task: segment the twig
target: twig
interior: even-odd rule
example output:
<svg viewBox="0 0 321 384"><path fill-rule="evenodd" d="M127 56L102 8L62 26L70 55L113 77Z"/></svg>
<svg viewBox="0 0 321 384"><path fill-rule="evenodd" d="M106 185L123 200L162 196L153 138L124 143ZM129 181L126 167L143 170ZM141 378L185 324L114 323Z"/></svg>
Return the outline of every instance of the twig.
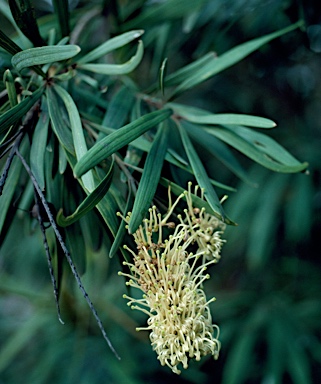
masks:
<svg viewBox="0 0 321 384"><path fill-rule="evenodd" d="M78 286L84 297L90 309L94 316L103 336L112 352L113 352L117 359L120 360L120 358L118 354L115 350L107 336L106 332L94 306L85 289L67 248L59 231L44 195L33 174L29 166L20 152L16 148L16 155L18 156L27 172L36 190L49 219L54 231L63 251L68 262L72 272L77 282Z"/></svg>
<svg viewBox="0 0 321 384"><path fill-rule="evenodd" d="M58 317L59 320L61 324L64 324L63 319L62 321L59 303L59 295L53 269L51 256L47 239L45 227L43 221L43 219L40 213L39 200L39 198L37 193L35 190L35 202L37 209L37 218L43 235L43 239L45 251L46 253L49 271L53 287Z"/></svg>

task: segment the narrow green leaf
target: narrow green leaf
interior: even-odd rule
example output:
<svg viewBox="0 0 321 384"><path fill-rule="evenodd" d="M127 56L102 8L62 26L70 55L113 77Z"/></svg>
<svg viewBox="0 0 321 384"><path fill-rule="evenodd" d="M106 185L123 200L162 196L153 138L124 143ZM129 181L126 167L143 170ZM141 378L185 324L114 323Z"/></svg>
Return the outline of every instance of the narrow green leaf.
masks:
<svg viewBox="0 0 321 384"><path fill-rule="evenodd" d="M291 166L298 166L302 165L299 161L292 156L286 149L279 144L273 139L265 134L249 129L245 127L237 126L224 126L228 129L235 133L267 155L273 159L284 164Z"/></svg>
<svg viewBox="0 0 321 384"><path fill-rule="evenodd" d="M197 60L183 67L171 74L165 77L165 85L168 86L172 86L181 83L192 76L193 74L201 69L206 65L211 62L216 58L216 54L214 52L210 52L208 53Z"/></svg>
<svg viewBox="0 0 321 384"><path fill-rule="evenodd" d="M112 180L113 170L114 161L112 161L109 169L106 175L103 179L97 186L85 199L77 208L74 213L66 217L63 214L62 208L58 213L56 219L59 226L65 227L72 224L78 220L97 205L106 194L110 186Z"/></svg>
<svg viewBox="0 0 321 384"><path fill-rule="evenodd" d="M2 193L0 197L1 204L0 215L0 237L1 243L4 239L3 237L6 231L3 230L6 225L6 220L12 220L12 217L7 215L9 209L11 205L12 199L17 188L18 182L20 175L22 165L16 155L10 167L8 174ZM20 151L23 155L26 150L28 144L26 139L24 138L20 146Z"/></svg>
<svg viewBox="0 0 321 384"><path fill-rule="evenodd" d="M126 222L122 219L118 229L114 240L109 252L109 257L112 258L116 253L120 247L122 243L122 241L127 231L126 226ZM124 217L131 209L133 202L133 196L131 192L132 191L129 191L125 209L124 209L123 213Z"/></svg>
<svg viewBox="0 0 321 384"><path fill-rule="evenodd" d="M27 38L36 46L41 46L46 44L40 35L37 23L34 10L30 1L30 0L14 0L9 0L8 2L14 19L20 29Z"/></svg>
<svg viewBox="0 0 321 384"><path fill-rule="evenodd" d="M53 4L55 13L57 16L61 34L62 37L69 36L70 32L69 19L69 1L63 0L53 0Z"/></svg>
<svg viewBox="0 0 321 384"><path fill-rule="evenodd" d="M63 175L67 167L67 157L63 146L61 145L59 145L59 173Z"/></svg>
<svg viewBox="0 0 321 384"><path fill-rule="evenodd" d="M165 156L165 160L189 173L193 174L193 170L191 168L186 162L185 160L179 157L176 156L178 155L173 155L172 151L169 149ZM137 148L146 152L150 152L149 151L151 147L151 143L143 137L139 137L131 143L132 146ZM228 191L235 192L236 190L228 185L224 184L212 179L210 179L211 184L220 188L224 189Z"/></svg>
<svg viewBox="0 0 321 384"><path fill-rule="evenodd" d="M113 128L118 128L122 127L126 120L135 99L133 92L125 86L122 86L112 98L108 106L107 111L102 121L102 125Z"/></svg>
<svg viewBox="0 0 321 384"><path fill-rule="evenodd" d="M88 53L77 61L78 64L84 64L95 61L97 59L116 49L121 47L136 39L141 36L144 32L144 30L134 30L122 34L108 40L104 43L100 45L93 50Z"/></svg>
<svg viewBox="0 0 321 384"><path fill-rule="evenodd" d="M79 160L74 169L74 173L76 177L79 177L92 168L104 159L108 157L119 149L128 144L157 124L166 119L171 115L172 111L168 109L164 110L158 110L145 115L121 128L99 141Z"/></svg>
<svg viewBox="0 0 321 384"><path fill-rule="evenodd" d="M275 148L282 148L282 153L277 154L276 158L270 156L268 152L267 147L263 148L259 143L257 144L251 143L230 130L225 128L214 127L212 128L205 128L206 131L221 140L225 142L256 162L267 168L277 172L290 173L300 172L306 169L309 163L299 163L295 164L291 161L289 165L288 162L278 161L284 157L288 158L287 155L281 155L286 150L273 141L277 146L272 148L272 153L275 154ZM272 142L272 138L267 138L270 139Z"/></svg>
<svg viewBox="0 0 321 384"><path fill-rule="evenodd" d="M20 41L17 44L23 48L28 48L30 47L30 43L29 39L25 36L17 25L12 15L9 5L6 0L0 0L0 11L5 18L10 22L15 30L15 32L17 36L16 40Z"/></svg>
<svg viewBox="0 0 321 384"><path fill-rule="evenodd" d="M254 355L253 351L256 339L256 333L252 330L247 330L247 332L243 332L234 342L232 348L230 349L227 361L225 363L223 374L222 384L242 384L247 382L249 371L249 366L251 367L254 363L253 359Z"/></svg>
<svg viewBox="0 0 321 384"><path fill-rule="evenodd" d="M13 55L23 50L3 32L0 29L0 46L8 52Z"/></svg>
<svg viewBox="0 0 321 384"><path fill-rule="evenodd" d="M16 89L13 77L10 70L8 68L4 73L3 77L3 81L7 90L9 102L10 102L10 106L11 108L17 105L17 96Z"/></svg>
<svg viewBox="0 0 321 384"><path fill-rule="evenodd" d="M54 88L57 93L61 98L66 108L68 115L70 123L72 134L75 151L77 160L83 157L87 152L87 146L81 121L78 110L72 98L68 92L58 85L55 85ZM88 172L82 176L82 181L86 189L90 192L94 190L94 185L95 185L93 177L92 172Z"/></svg>
<svg viewBox="0 0 321 384"><path fill-rule="evenodd" d="M205 169L188 135L182 126L178 124L177 126L179 130L184 148L188 158L191 166L194 172L194 175L197 181L199 186L204 189L204 195L206 199L218 218L224 222L225 214L221 205L218 197L212 185L211 184Z"/></svg>
<svg viewBox="0 0 321 384"><path fill-rule="evenodd" d="M167 58L165 58L162 63L161 68L160 66L159 77L159 84L162 95L164 95L164 81L166 68L167 62Z"/></svg>
<svg viewBox="0 0 321 384"><path fill-rule="evenodd" d="M46 100L43 98L41 106L41 113L33 135L32 142L30 150L30 166L34 176L36 179L41 189L44 190L45 186L44 165L44 160L47 142L48 131L49 121L49 116L48 109L46 104Z"/></svg>
<svg viewBox="0 0 321 384"><path fill-rule="evenodd" d="M283 194L284 189L288 181L288 175L278 174L272 174L270 179L265 180L264 187L258 197L255 212L252 214L253 218L251 222L249 232L251 235L248 239L247 246L246 257L248 264L250 270L260 270L265 264L267 262L269 253L273 245L270 241L277 229L274 222L277 222L281 200L280 199Z"/></svg>
<svg viewBox="0 0 321 384"><path fill-rule="evenodd" d="M238 62L270 41L298 28L302 25L302 21L300 21L283 29L259 38L246 42L235 47L216 58L213 58L212 62L208 63L194 72L192 76L183 81L175 90L170 98L176 97L183 92L197 85L218 73L230 67Z"/></svg>
<svg viewBox="0 0 321 384"><path fill-rule="evenodd" d="M49 114L52 128L60 143L67 151L73 155L75 155L75 150L73 145L73 141L72 134L69 128L63 118L61 108L63 106L59 105L57 96L51 87L47 87L46 92Z"/></svg>
<svg viewBox="0 0 321 384"><path fill-rule="evenodd" d="M11 365L14 360L18 357L23 350L29 346L35 336L36 338L39 333L39 329L42 329L47 320L47 319L42 316L38 313L34 313L33 316L27 317L27 318L22 326L17 328L17 331L2 345L0 355L0 371L4 371L7 367Z"/></svg>
<svg viewBox="0 0 321 384"><path fill-rule="evenodd" d="M151 4L145 4L142 12L136 17L125 24L124 27L128 29L134 28L141 25L146 25L150 24L155 25L155 21L157 23L170 20L185 17L183 16L188 15L192 12L195 12L199 10L202 5L209 0L200 0L191 2L184 0L168 0L164 2L149 3Z"/></svg>
<svg viewBox="0 0 321 384"><path fill-rule="evenodd" d="M266 118L242 114L216 114L197 108L175 103L168 103L167 106L172 109L173 109L174 113L187 120L188 121L198 124L223 125L243 125L251 127L264 128L273 128L277 125L271 120Z"/></svg>
<svg viewBox="0 0 321 384"><path fill-rule="evenodd" d="M284 340L285 335L283 327L283 322L279 321L279 316L272 312L271 320L267 321L268 326L267 331L267 342L268 346L267 363L267 375L269 378L273 377L273 383L278 384L282 384L282 377L284 372L287 353L286 352Z"/></svg>
<svg viewBox="0 0 321 384"><path fill-rule="evenodd" d="M128 229L130 233L134 233L141 223L151 204L158 185L165 156L167 150L167 146L169 131L169 125L165 122L159 127L151 148L146 159L143 172L136 195Z"/></svg>
<svg viewBox="0 0 321 384"><path fill-rule="evenodd" d="M2 134L5 130L24 116L41 96L43 92L43 88L38 88L31 96L27 97L18 104L0 116L0 134Z"/></svg>
<svg viewBox="0 0 321 384"><path fill-rule="evenodd" d="M80 64L77 68L101 74L110 75L120 75L127 74L133 71L139 64L143 56L144 51L143 42L139 40L137 50L134 56L132 56L130 60L125 63L121 64Z"/></svg>
<svg viewBox="0 0 321 384"><path fill-rule="evenodd" d="M229 169L242 180L252 186L258 186L250 180L245 170L230 150L227 145L222 142L212 135L196 126L186 122L182 121L182 125L193 138L196 141L209 151L210 153L220 161Z"/></svg>
<svg viewBox="0 0 321 384"><path fill-rule="evenodd" d="M76 45L68 45L66 46L51 46L32 48L19 52L12 57L12 65L19 71L27 67L32 67L36 65L40 65L64 60L69 59L77 55L80 51L80 47Z"/></svg>

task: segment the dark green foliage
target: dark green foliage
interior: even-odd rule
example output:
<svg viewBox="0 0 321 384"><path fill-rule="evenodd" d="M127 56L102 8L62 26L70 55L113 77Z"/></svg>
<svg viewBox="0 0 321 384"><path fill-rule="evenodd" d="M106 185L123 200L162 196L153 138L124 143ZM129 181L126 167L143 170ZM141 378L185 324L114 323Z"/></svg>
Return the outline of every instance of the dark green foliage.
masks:
<svg viewBox="0 0 321 384"><path fill-rule="evenodd" d="M4 78L0 85L0 158L1 176L0 219L0 382L15 383L23 377L26 382L53 383L206 383L317 383L321 373L320 317L320 259L316 249L320 227L320 111L320 77L317 53L321 51L318 13L314 6L295 1L219 0L149 2L144 0L72 2L53 0L53 11L32 8L29 0L0 1L0 16L7 19L0 31L0 65ZM222 349L219 361L191 362L188 371L177 377L160 366L150 347L147 334L135 332L135 327L145 323L145 317L133 314L121 298L127 287L117 273L123 260L131 256L121 247L131 241L124 223L117 215L132 211L128 231L135 231L150 206L156 202L167 208L167 187L171 184L173 196L182 193L189 179L205 188L206 203L195 196L195 206L213 213L227 224L222 258L205 288L218 299L213 306L213 321L220 325ZM47 202L51 204L65 244L116 351L123 359L119 362L108 349L78 287L79 283L51 227L45 231L58 286L63 326L57 322L54 301L39 224L34 215L34 187L17 154L16 149L30 166L35 179ZM222 205L222 199L227 192L230 198ZM44 213L43 224L48 227L48 218Z"/></svg>

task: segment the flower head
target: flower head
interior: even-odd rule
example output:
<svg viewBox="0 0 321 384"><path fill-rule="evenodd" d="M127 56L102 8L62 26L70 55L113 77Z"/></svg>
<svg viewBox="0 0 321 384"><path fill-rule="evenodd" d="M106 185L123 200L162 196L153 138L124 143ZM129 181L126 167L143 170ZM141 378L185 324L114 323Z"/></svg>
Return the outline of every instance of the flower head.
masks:
<svg viewBox="0 0 321 384"><path fill-rule="evenodd" d="M189 191L179 196L174 204L170 204L168 212L163 217L154 205L149 211L149 216L133 235L137 247L135 251L125 247L133 256L133 261L123 263L129 267L131 274L119 273L129 278L127 285L140 289L144 294L140 300L124 295L132 309L139 309L148 315L147 327L136 329L151 331L150 335L151 345L156 352L162 365L167 365L176 373L181 373L177 366L181 363L186 370L188 366L188 360L194 358L199 361L202 356L212 354L216 360L218 356L220 347L218 339L219 329L212 322L209 305L215 298L208 300L202 288L204 281L211 277L206 272L208 266L217 262L223 241L220 236L225 226L217 219L203 210L193 207L192 196L189 185ZM178 203L184 196L188 206L184 211L184 216L177 215L178 222L169 221ZM124 220L129 223L130 214ZM173 233L168 234L168 227Z"/></svg>

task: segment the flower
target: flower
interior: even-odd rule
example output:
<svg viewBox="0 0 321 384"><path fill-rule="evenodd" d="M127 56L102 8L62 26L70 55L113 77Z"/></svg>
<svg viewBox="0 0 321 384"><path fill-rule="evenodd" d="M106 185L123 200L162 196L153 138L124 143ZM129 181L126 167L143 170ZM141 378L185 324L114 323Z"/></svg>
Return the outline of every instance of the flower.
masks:
<svg viewBox="0 0 321 384"><path fill-rule="evenodd" d="M170 193L168 213L163 216L158 212L156 206L149 209L149 218L145 219L133 236L137 247L136 252L124 246L133 256L133 260L122 263L130 269L130 274L120 272L119 274L130 278L126 284L142 291L144 295L140 300L124 295L132 309L140 310L148 315L147 326L136 330L150 330L151 345L157 354L161 364L170 367L174 373L181 373L177 366L181 363L184 369L188 368L189 359L200 360L202 356L210 354L218 358L220 347L218 325L213 325L209 305L215 298L207 300L202 286L205 280L209 279L210 275L206 273L207 268L219 260L221 247L224 241L220 237L224 228L224 224L203 209L193 207L191 188L189 183L189 189L178 197L174 204L171 203ZM169 221L179 203L184 197L188 206L184 211L184 216L177 215L178 222ZM130 219L130 212L124 220L128 223ZM166 228L173 232L168 235Z"/></svg>

